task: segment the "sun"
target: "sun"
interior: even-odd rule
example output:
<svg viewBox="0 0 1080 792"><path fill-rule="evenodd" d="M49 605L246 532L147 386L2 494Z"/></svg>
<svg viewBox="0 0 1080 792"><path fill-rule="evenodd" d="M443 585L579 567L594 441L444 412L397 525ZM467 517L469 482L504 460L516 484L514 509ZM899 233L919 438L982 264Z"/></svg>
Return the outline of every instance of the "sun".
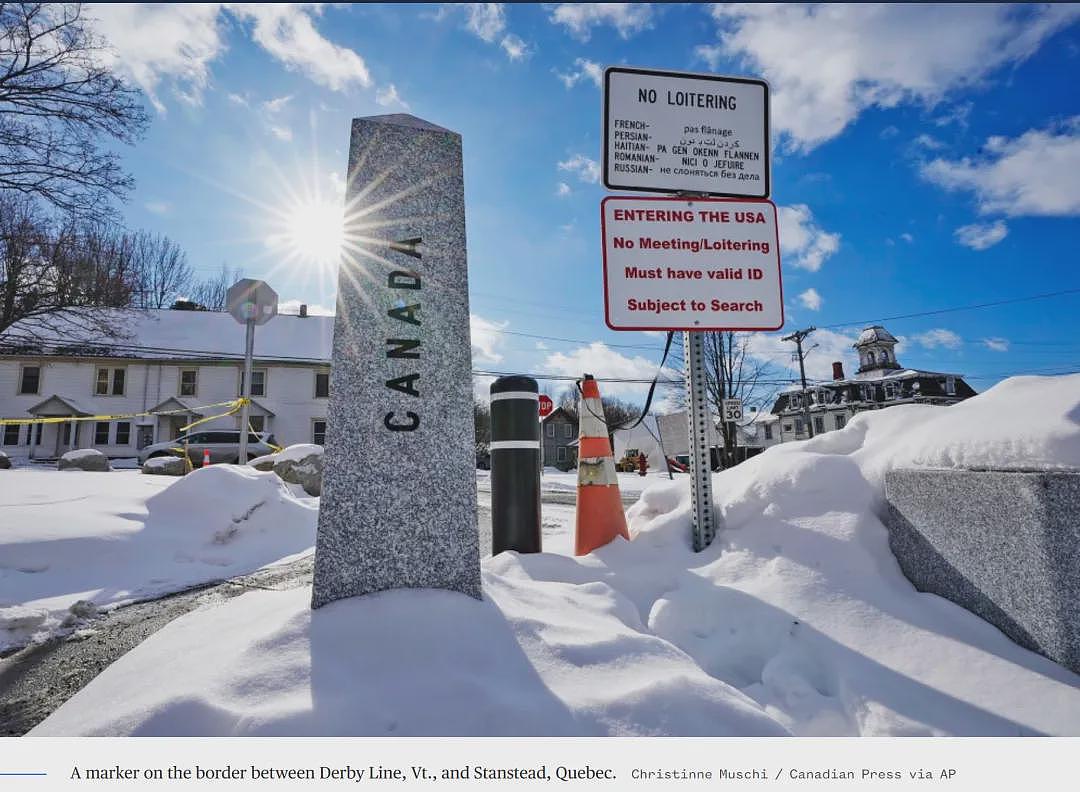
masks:
<svg viewBox="0 0 1080 792"><path fill-rule="evenodd" d="M283 227L275 240L284 247L289 258L302 262L322 266L336 266L340 260L344 235L343 226L343 203L317 199L311 199L296 203L282 212L281 219Z"/></svg>

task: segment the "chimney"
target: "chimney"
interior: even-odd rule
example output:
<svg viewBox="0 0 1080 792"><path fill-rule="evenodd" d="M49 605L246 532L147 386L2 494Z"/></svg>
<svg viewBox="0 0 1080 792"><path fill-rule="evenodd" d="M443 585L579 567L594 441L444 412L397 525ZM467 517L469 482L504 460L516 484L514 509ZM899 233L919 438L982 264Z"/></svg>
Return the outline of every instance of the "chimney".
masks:
<svg viewBox="0 0 1080 792"><path fill-rule="evenodd" d="M832 363L833 371L833 380L837 381L845 379L842 362L838 361Z"/></svg>
<svg viewBox="0 0 1080 792"><path fill-rule="evenodd" d="M308 306L305 304L301 304L299 307L299 316L302 318L306 318L308 315Z"/></svg>

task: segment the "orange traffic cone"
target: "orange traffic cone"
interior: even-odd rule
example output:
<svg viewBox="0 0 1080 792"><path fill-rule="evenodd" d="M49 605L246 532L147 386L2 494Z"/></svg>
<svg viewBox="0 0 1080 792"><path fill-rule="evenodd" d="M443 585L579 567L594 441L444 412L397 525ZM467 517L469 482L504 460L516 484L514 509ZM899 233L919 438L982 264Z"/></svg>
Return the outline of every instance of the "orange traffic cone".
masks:
<svg viewBox="0 0 1080 792"><path fill-rule="evenodd" d="M202 466L205 467L210 466L211 462L210 453L209 449L204 449Z"/></svg>
<svg viewBox="0 0 1080 792"><path fill-rule="evenodd" d="M614 463L597 382L591 375L586 375L580 387L582 395L579 404L579 432L578 487L576 515L575 555L584 555L610 542L617 536L629 539Z"/></svg>

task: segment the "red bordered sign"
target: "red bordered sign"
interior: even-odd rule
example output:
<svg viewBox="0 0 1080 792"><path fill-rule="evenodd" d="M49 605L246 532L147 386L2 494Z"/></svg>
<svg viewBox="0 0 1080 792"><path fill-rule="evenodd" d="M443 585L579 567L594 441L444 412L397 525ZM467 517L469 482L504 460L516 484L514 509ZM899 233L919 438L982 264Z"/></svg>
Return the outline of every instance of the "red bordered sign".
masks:
<svg viewBox="0 0 1080 792"><path fill-rule="evenodd" d="M606 324L613 330L739 330L770 331L779 329L785 324L776 207L770 200L742 199L664 198L612 196L601 201Z"/></svg>

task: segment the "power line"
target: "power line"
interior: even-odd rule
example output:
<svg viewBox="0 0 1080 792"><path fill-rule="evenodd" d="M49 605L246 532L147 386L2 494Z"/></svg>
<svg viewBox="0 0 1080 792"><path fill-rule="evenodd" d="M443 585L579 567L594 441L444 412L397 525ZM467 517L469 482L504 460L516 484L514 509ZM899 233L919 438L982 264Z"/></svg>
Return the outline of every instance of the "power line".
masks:
<svg viewBox="0 0 1080 792"><path fill-rule="evenodd" d="M1073 294L1080 294L1080 288L1073 288L1058 291L983 303L967 305L913 313L826 325L822 325L822 329L829 329L870 324L876 322L894 321L957 312L987 308L1038 300Z"/></svg>

